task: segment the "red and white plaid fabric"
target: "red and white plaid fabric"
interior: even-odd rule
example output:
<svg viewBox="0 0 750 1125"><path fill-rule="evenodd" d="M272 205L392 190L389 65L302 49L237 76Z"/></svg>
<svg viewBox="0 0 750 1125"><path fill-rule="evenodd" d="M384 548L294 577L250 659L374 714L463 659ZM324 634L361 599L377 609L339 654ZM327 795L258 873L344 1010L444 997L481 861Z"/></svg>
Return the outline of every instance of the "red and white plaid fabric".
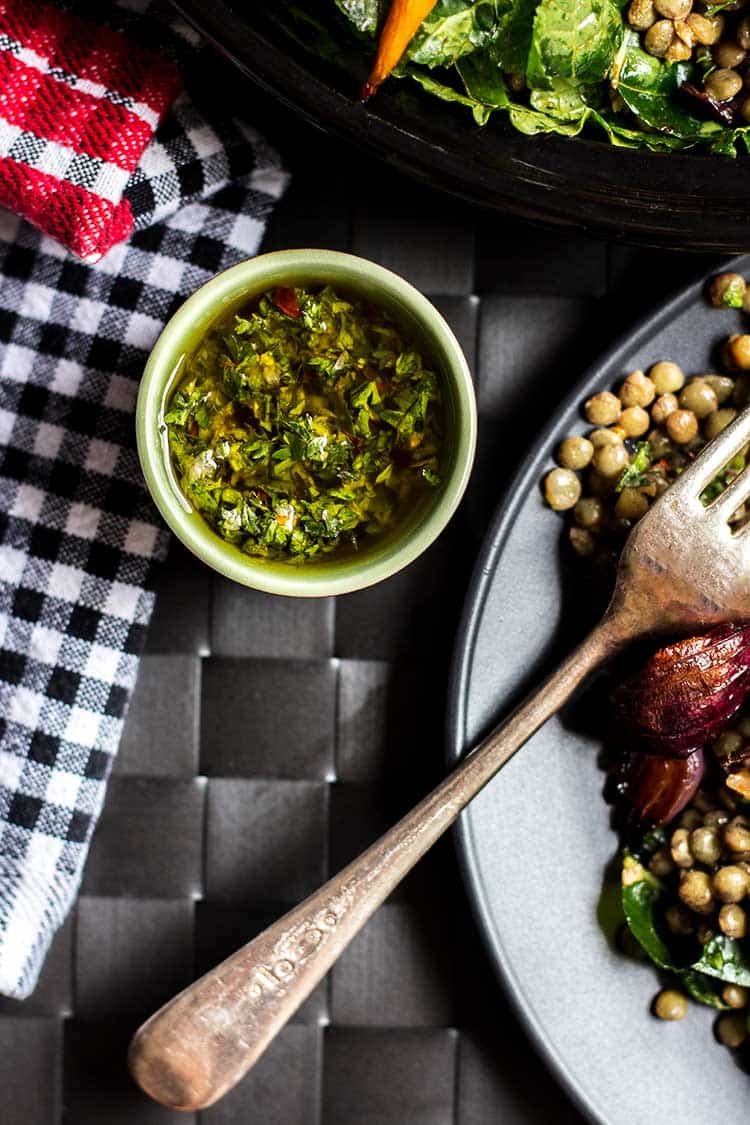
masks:
<svg viewBox="0 0 750 1125"><path fill-rule="evenodd" d="M36 0L0 0L0 205L14 211L88 261L94 261L132 232L134 220L131 205L122 193L157 125L180 91L180 75L175 65L113 30Z"/></svg>

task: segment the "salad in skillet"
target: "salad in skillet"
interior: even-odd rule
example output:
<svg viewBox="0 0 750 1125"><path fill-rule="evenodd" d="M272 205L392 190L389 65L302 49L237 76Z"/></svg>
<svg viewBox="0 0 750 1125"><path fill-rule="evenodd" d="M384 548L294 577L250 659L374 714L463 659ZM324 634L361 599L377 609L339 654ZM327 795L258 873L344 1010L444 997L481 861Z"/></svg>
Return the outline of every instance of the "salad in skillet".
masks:
<svg viewBox="0 0 750 1125"><path fill-rule="evenodd" d="M750 1024L750 624L730 624L662 648L616 685L611 700L612 733L608 735L607 760L616 822L622 831L621 881L624 922L620 937L622 950L650 959L671 981L654 999L654 1014L664 1020L680 1020L688 1013L689 998L722 1011L715 1029L720 1042L735 1050L747 1043ZM614 391L605 390L591 397L582 407L590 430L564 439L556 453L557 464L543 482L547 504L570 517L567 534L573 553L594 572L611 579L622 543L632 527L710 439L719 434L750 401L750 334L735 334L722 347L722 372L688 375L672 360L659 360L647 371L632 371ZM750 308L750 293L742 276L725 273L712 280L709 296L716 306ZM716 498L750 462L750 447L746 447L702 493L704 504ZM729 521L740 527L750 522L750 505L744 503Z"/></svg>
<svg viewBox="0 0 750 1125"><path fill-rule="evenodd" d="M576 136L584 132L606 138L614 145L665 151L698 148L731 156L748 150L750 122L750 8L746 0L488 0L314 0L305 0L305 8L336 32L336 5L373 63L361 96L369 99L389 76L417 83L431 95L467 107L478 126L499 117L520 133Z"/></svg>

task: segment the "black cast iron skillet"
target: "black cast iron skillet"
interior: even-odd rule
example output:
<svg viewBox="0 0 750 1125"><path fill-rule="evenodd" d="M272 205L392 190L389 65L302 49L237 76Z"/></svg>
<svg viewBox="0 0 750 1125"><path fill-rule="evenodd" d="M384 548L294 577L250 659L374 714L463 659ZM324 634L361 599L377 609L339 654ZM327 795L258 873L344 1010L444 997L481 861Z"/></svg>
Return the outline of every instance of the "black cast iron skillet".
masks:
<svg viewBox="0 0 750 1125"><path fill-rule="evenodd" d="M733 159L721 156L660 153L619 149L593 139L522 136L506 132L498 121L478 129L465 108L443 103L406 81L390 80L365 107L355 95L367 67L366 54L344 36L341 56L334 60L321 57L312 36L303 44L278 21L278 5L224 0L177 0L177 7L216 47L263 87L307 119L436 188L489 208L555 224L571 225L613 238L672 248L728 252L750 249L750 156ZM336 16L333 0L328 0L334 28ZM316 11L328 11L318 0Z"/></svg>

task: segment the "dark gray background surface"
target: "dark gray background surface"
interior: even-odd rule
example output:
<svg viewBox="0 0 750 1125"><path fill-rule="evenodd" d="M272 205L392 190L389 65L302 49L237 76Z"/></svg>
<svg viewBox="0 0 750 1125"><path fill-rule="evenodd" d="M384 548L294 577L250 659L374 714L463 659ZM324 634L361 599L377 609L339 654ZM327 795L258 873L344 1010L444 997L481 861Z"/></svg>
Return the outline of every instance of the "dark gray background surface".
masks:
<svg viewBox="0 0 750 1125"><path fill-rule="evenodd" d="M441 776L444 754L444 721L450 656L463 598L484 528L520 457L570 384L619 331L713 261L609 245L570 232L543 230L481 214L409 183L323 137L222 72L221 96L243 96L252 116L282 148L295 178L269 229L265 249L312 245L354 251L400 272L430 296L455 328L475 374L480 412L480 449L468 496L450 527L426 555L405 572L370 590L329 601L282 600L231 585L175 546L164 569L153 625L102 820L94 838L78 909L58 937L35 995L23 1004L0 999L0 1120L3 1125L150 1125L168 1121L214 1125L521 1125L581 1122L520 1030L480 944L449 840L442 842L375 917L248 1078L216 1107L199 1115L174 1114L148 1101L131 1085L124 1064L128 1036L152 1009L255 933L349 859Z"/></svg>

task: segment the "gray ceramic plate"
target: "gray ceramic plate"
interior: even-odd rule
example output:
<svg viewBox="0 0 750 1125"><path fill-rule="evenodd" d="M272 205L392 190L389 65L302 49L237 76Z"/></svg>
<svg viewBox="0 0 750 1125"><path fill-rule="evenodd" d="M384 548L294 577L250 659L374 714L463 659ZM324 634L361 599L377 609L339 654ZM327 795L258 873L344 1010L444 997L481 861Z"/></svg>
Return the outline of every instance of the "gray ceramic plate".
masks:
<svg viewBox="0 0 750 1125"><path fill-rule="evenodd" d="M750 1108L750 1079L712 1036L712 1013L694 1006L683 1024L663 1024L648 1013L658 980L652 967L628 960L613 950L602 921L601 895L606 868L617 849L597 758L602 740L587 719L585 701L547 724L472 804L459 822L458 839L468 890L493 961L539 1048L584 1113L593 1121L617 1125L746 1125ZM596 611L561 548L562 521L542 505L539 482L561 437L581 429L579 403L591 393L611 386L627 372L667 357L676 360L691 374L714 369L716 345L731 331L741 331L742 314L708 308L701 283L686 289L628 335L575 387L519 473L497 515L477 567L458 644L449 731L451 757L454 759L533 685L557 657L574 646ZM750 257L735 266L747 276Z"/></svg>

